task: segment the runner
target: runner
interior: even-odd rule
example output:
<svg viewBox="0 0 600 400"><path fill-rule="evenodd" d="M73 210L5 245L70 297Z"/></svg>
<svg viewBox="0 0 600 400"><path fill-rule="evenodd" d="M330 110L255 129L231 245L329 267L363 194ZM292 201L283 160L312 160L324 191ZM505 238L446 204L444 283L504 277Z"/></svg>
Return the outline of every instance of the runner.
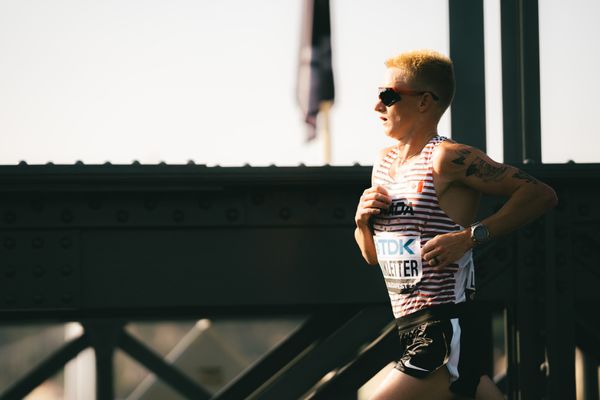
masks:
<svg viewBox="0 0 600 400"><path fill-rule="evenodd" d="M425 49L401 54L386 61L387 71L375 106L385 133L397 143L382 150L373 167L372 186L364 191L357 208L355 238L366 261L381 268L399 330L402 353L397 356L398 363L373 396L371 400L452 399L457 395L477 399L504 399L491 379L478 368L476 360L471 358L466 337L472 334L467 328L465 310L466 304L474 294L474 271L472 248L514 230L538 217L557 204L556 195L550 187L515 167L493 161L482 151L438 135L437 126L441 117L450 104L454 93L454 74L451 60L442 54ZM507 196L508 200L500 210L481 221L475 221L481 193Z"/></svg>

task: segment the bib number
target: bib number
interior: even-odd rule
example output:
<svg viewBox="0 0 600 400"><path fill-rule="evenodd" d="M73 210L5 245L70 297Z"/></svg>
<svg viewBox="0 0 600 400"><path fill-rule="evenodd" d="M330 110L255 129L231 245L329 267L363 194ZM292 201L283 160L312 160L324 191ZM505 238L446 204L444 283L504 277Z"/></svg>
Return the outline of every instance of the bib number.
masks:
<svg viewBox="0 0 600 400"><path fill-rule="evenodd" d="M378 260L382 271L388 291L396 293L410 293L421 279L423 271L420 236L399 235L395 233L386 233L377 234L374 238Z"/></svg>

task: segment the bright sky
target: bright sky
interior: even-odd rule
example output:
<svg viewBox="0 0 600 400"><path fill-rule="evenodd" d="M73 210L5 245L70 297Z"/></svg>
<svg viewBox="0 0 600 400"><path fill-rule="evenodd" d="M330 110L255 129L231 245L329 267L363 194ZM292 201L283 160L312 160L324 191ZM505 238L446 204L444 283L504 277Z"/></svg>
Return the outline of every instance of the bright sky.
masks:
<svg viewBox="0 0 600 400"><path fill-rule="evenodd" d="M208 165L289 165L322 163L321 141L304 144L304 125L294 97L300 28L301 1L235 0L206 1L181 0L0 0L0 164L31 163L105 163L157 162L184 163L189 160ZM378 84L383 77L385 59L403 50L428 47L448 54L448 0L401 1L395 0L332 0L332 22L336 102L332 111L333 165L372 164L378 149L390 143L383 134L373 108ZM596 93L600 93L600 54L598 40L600 29L595 20L600 13L600 3L594 0L540 0L540 46L542 98L543 161L548 162L600 162L600 154L589 143L599 132L593 120L597 107ZM488 145L489 154L501 160L502 127L499 34L499 0L485 0ZM439 132L451 137L449 114L441 122Z"/></svg>

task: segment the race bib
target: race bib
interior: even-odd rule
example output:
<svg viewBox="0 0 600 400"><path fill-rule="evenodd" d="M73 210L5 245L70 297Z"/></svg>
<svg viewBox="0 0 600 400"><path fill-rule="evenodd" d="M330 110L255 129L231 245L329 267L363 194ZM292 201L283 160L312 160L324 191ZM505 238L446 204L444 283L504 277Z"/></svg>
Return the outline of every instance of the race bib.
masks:
<svg viewBox="0 0 600 400"><path fill-rule="evenodd" d="M381 268L388 291L396 293L408 293L412 291L417 283L421 280L423 268L421 254L421 245L420 236L410 235L401 235L397 233L387 232L375 234L374 239L379 264Z"/></svg>

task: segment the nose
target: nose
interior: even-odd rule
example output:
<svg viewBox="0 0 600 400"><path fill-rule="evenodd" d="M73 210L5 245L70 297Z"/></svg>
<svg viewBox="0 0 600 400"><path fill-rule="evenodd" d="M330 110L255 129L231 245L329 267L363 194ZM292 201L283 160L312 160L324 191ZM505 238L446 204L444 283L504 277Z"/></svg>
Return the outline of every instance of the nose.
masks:
<svg viewBox="0 0 600 400"><path fill-rule="evenodd" d="M386 111L386 107L378 97L376 104L375 102L374 110L378 112L384 112Z"/></svg>

